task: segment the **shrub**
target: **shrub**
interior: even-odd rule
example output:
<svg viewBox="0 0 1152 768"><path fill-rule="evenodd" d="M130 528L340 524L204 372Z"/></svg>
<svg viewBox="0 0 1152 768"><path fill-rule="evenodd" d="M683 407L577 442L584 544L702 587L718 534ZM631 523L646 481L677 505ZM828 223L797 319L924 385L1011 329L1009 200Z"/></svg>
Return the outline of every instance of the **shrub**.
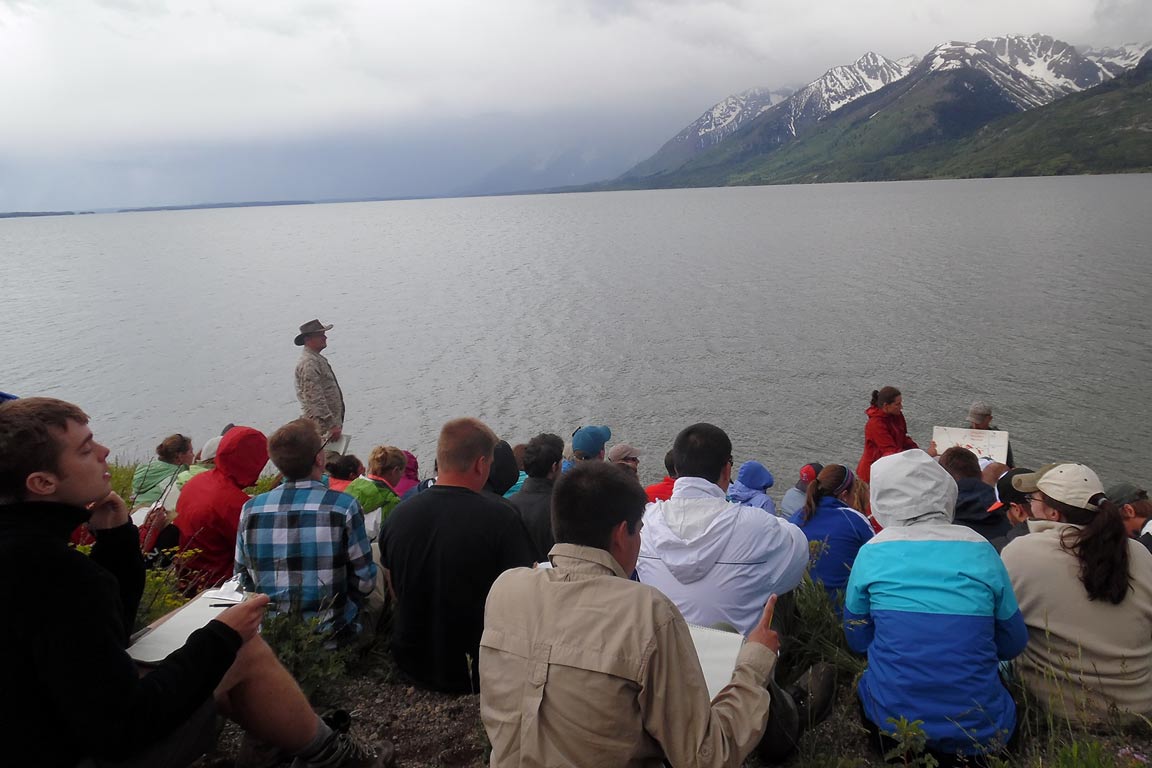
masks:
<svg viewBox="0 0 1152 768"><path fill-rule="evenodd" d="M268 613L261 626L261 636L276 653L280 661L296 680L307 697L315 704L324 703L338 685L346 670L350 653L343 649L337 649L330 633L321 629L321 622L318 617L306 618L296 611L276 614Z"/></svg>

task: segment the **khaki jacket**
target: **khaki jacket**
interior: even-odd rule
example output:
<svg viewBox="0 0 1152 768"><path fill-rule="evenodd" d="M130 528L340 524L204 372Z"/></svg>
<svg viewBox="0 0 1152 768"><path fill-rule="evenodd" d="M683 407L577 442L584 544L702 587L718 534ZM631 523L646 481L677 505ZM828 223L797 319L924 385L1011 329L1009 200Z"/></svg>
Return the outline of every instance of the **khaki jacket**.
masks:
<svg viewBox="0 0 1152 768"><path fill-rule="evenodd" d="M491 766L659 766L664 758L676 766L739 766L759 741L767 721L770 698L765 686L777 657L765 646L748 642L739 653L732 681L711 701L686 622L671 601L651 587L629 580L617 561L605 550L558 543L549 553L554 569L515 569L505 572L493 585L486 604L485 627L480 647L481 715L492 746Z"/></svg>
<svg viewBox="0 0 1152 768"><path fill-rule="evenodd" d="M304 416L316 422L322 433L328 433L334 428L344 426L345 407L342 392L329 362L320 353L304 348L295 370L295 380L296 394L302 408Z"/></svg>
<svg viewBox="0 0 1152 768"><path fill-rule="evenodd" d="M1078 725L1113 721L1111 709L1147 716L1152 715L1152 555L1136 541L1128 540L1130 591L1121 603L1114 605L1106 600L1090 600L1080 579L1078 558L1061 547L1061 535L1074 536L1078 526L1049 521L1029 521L1030 534L1016 538L1001 552L1030 635L1026 650L1014 661L1017 672L1034 697L1050 710Z"/></svg>

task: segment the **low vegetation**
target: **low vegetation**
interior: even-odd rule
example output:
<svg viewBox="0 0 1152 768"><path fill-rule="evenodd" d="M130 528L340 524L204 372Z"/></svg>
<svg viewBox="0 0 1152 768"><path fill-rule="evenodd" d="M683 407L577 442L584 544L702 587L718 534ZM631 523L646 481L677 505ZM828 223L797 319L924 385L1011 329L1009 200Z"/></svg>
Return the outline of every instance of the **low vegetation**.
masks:
<svg viewBox="0 0 1152 768"><path fill-rule="evenodd" d="M351 714L353 732L366 739L387 738L397 746L399 766L485 766L489 747L480 719L478 697L449 695L419 690L405 681L392 664L390 652L391 617L386 611L374 644L358 652L335 651L313 623L290 614L267 617L261 632L300 683L319 713L339 709ZM821 660L835 666L840 674L837 706L827 720L803 736L795 754L784 764L796 768L868 768L886 763L870 750L866 733L860 724L854 689L867 662L848 648L835 608L824 590L807 579L795 592L795 621L786 651L792 675ZM991 768L1136 768L1152 764L1152 723L1116 722L1091 730L1053 717L1018 690L1018 735L1010 757L990 756L985 760ZM182 603L172 568L150 572L138 620L143 625ZM930 768L936 762L923 751L923 733L917 720L902 719L888 724L900 748L889 754L890 764ZM229 766L239 743L239 730L230 724L221 740L218 752L202 761L204 766ZM129 491L133 466L113 467L113 488L122 494ZM745 764L754 768L764 765L754 754ZM261 478L258 488L272 488L273 478Z"/></svg>

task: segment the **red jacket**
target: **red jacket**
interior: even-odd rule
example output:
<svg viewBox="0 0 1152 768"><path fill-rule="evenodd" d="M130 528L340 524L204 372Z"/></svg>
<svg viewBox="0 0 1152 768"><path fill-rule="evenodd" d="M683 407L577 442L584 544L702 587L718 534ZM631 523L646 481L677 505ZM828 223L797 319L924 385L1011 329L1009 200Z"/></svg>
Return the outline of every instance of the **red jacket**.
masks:
<svg viewBox="0 0 1152 768"><path fill-rule="evenodd" d="M875 461L882 457L919 447L907 433L906 421L903 414L887 415L878 406L871 406L865 411L869 418L865 427L865 441L864 450L856 471L857 476L870 483L870 468Z"/></svg>
<svg viewBox="0 0 1152 768"><path fill-rule="evenodd" d="M255 484L268 460L267 439L260 431L247 427L234 427L225 434L218 448L214 469L195 476L186 483L178 498L175 523L180 531L180 550L196 549L200 551L185 562L189 591L214 586L233 576L238 525L241 508L250 498L243 489Z"/></svg>
<svg viewBox="0 0 1152 768"><path fill-rule="evenodd" d="M666 477L658 483L650 485L645 488L649 502L653 502L670 499L672 494L675 478L670 477Z"/></svg>

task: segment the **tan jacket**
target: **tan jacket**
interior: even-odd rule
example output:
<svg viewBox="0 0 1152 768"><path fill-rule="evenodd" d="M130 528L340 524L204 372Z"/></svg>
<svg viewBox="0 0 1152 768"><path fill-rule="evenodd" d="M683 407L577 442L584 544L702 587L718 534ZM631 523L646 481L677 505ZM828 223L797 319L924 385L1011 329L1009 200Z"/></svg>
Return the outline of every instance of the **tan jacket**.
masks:
<svg viewBox="0 0 1152 768"><path fill-rule="evenodd" d="M1060 534L1078 527L1052 521L1029 521L1030 534L1012 540L1001 553L1029 633L1029 644L1015 663L1019 676L1040 703L1075 723L1087 724L1110 721L1109 706L1144 715L1152 715L1152 555L1136 541L1128 541L1131 590L1118 606L1104 600L1091 601L1079 577L1079 560L1060 546Z"/></svg>
<svg viewBox="0 0 1152 768"><path fill-rule="evenodd" d="M344 426L345 407L340 387L329 363L320 353L304 348L295 370L295 380L296 394L302 408L304 416L316 422L322 433L328 433L334 428Z"/></svg>
<svg viewBox="0 0 1152 768"><path fill-rule="evenodd" d="M499 576L488 596L480 651L481 715L492 746L491 766L659 766L664 758L676 766L738 766L759 741L766 724L770 697L765 687L776 658L766 646L748 642L740 652L731 682L711 702L686 622L671 601L651 587L629 580L617 561L605 550L558 543L549 553L555 569L512 569Z"/></svg>

